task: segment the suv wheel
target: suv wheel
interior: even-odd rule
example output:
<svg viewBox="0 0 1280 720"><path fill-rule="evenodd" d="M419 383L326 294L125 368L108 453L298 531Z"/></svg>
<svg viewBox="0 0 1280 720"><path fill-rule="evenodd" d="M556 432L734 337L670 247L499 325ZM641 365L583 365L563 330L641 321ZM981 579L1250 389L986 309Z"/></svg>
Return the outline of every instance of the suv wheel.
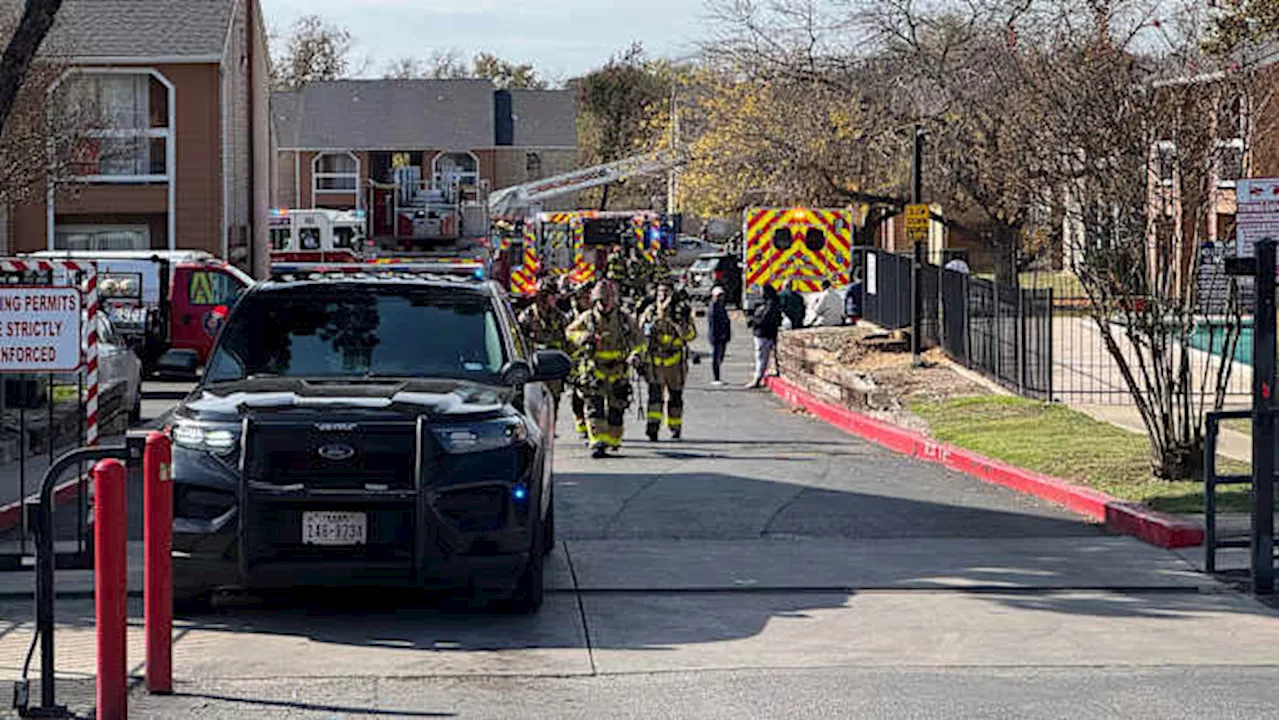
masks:
<svg viewBox="0 0 1280 720"><path fill-rule="evenodd" d="M549 555L554 551L556 543L555 532L555 512L554 493L551 491L546 518L544 521L543 532L543 555Z"/></svg>
<svg viewBox="0 0 1280 720"><path fill-rule="evenodd" d="M544 592L543 588L545 556L543 550L545 546L544 539L544 524L539 520L536 526L528 563L520 577L510 597L495 604L498 612L508 614L531 614L537 612L543 603Z"/></svg>

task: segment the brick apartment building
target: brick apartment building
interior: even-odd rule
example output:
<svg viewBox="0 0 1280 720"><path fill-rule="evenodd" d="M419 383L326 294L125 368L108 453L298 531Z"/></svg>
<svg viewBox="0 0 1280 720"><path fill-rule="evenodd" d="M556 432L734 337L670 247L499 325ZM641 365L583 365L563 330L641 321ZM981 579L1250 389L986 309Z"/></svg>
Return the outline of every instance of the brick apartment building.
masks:
<svg viewBox="0 0 1280 720"><path fill-rule="evenodd" d="M573 92L558 90L496 90L488 80L459 79L455 80L346 80L309 83L295 92L278 92L272 95L272 118L278 139L275 205L283 207L364 208L377 218L375 188L411 184L448 193L456 190L477 195L574 169L578 160ZM572 207L573 197L562 199L563 207Z"/></svg>
<svg viewBox="0 0 1280 720"><path fill-rule="evenodd" d="M73 99L96 107L98 123L79 131L74 162L60 179L30 196L40 199L4 208L6 221L0 224L0 249L7 253L54 249L192 249L210 251L260 275L267 259L265 219L271 198L271 137L269 131L269 59L262 15L258 0L66 0L36 62L59 67L47 96ZM5 12L19 12L18 0L0 0Z"/></svg>

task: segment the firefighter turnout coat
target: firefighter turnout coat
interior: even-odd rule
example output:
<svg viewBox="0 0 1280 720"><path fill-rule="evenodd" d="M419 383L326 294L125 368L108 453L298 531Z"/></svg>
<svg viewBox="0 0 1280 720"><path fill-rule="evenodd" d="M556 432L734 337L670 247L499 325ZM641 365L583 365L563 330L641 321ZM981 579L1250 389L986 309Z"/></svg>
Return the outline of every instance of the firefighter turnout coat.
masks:
<svg viewBox="0 0 1280 720"><path fill-rule="evenodd" d="M674 437L679 437L683 424L683 389L688 370L688 346L696 337L696 330L690 313L675 299L653 305L645 312L641 324L646 337L645 367L648 386L647 431L650 438L654 439L664 418Z"/></svg>
<svg viewBox="0 0 1280 720"><path fill-rule="evenodd" d="M634 320L619 308L606 312L597 305L579 316L567 328L566 334L579 360L575 381L586 400L589 443L595 448L618 448L621 444L625 412L631 401L630 364L645 351L643 339Z"/></svg>

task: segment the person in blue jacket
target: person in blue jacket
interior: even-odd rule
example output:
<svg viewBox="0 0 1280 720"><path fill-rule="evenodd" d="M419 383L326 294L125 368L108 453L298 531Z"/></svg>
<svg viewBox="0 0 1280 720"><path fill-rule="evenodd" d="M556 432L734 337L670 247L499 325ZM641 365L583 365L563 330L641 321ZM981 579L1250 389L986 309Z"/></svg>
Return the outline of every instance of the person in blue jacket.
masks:
<svg viewBox="0 0 1280 720"><path fill-rule="evenodd" d="M712 346L712 363L713 385L723 385L721 374L721 366L726 353L727 346L731 339L731 327L725 300L725 292L722 286L715 286L711 293L711 298L707 313L707 335Z"/></svg>

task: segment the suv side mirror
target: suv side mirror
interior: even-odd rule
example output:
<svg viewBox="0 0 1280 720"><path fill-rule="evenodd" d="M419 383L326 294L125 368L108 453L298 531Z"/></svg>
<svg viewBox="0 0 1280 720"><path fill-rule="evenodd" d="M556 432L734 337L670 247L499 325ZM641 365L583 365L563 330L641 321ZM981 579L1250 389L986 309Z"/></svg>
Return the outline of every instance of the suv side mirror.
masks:
<svg viewBox="0 0 1280 720"><path fill-rule="evenodd" d="M198 354L192 349L170 349L161 356L157 363L157 370L161 379L181 381L193 381L198 379L197 371L199 363Z"/></svg>
<svg viewBox="0 0 1280 720"><path fill-rule="evenodd" d="M513 387L520 387L533 381L534 379L534 371L528 362L522 359L514 359L506 364L502 369L500 374L503 383L508 386Z"/></svg>
<svg viewBox="0 0 1280 720"><path fill-rule="evenodd" d="M539 350L535 355L533 380L538 381L549 381L562 380L568 377L572 369L572 361L567 354L558 350Z"/></svg>

